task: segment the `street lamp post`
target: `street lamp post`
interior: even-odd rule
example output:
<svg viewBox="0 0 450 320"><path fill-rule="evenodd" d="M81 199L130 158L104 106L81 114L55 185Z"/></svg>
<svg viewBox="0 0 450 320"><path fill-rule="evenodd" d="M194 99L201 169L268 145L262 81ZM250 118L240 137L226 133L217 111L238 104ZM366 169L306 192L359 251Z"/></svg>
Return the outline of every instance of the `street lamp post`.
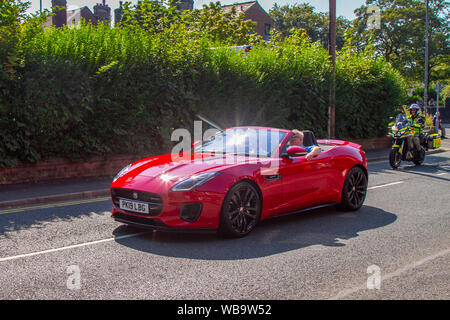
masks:
<svg viewBox="0 0 450 320"><path fill-rule="evenodd" d="M436 133L439 133L440 116L439 109L439 96L442 89L440 82L438 81L436 84L437 103L436 106L436 120L435 127Z"/></svg>
<svg viewBox="0 0 450 320"><path fill-rule="evenodd" d="M428 98L429 76L429 0L426 0L426 19L425 50L425 77L424 82L425 86L424 91L424 107L426 113L428 110Z"/></svg>
<svg viewBox="0 0 450 320"><path fill-rule="evenodd" d="M336 96L336 0L329 0L329 56L331 61L332 67L332 72L330 86L330 91L328 117L328 132L329 138L335 138L335 118Z"/></svg>

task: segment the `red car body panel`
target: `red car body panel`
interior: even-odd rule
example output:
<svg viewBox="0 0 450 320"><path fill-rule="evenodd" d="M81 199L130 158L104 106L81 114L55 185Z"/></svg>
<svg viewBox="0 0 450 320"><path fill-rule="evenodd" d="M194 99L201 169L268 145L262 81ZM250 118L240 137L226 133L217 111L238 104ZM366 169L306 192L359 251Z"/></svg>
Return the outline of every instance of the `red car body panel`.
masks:
<svg viewBox="0 0 450 320"><path fill-rule="evenodd" d="M317 140L323 149L320 155L307 162L304 157L280 157L283 145L290 139L291 131L278 129L269 129L287 133L280 145L271 158L262 158L224 154L190 153L173 155L169 154L151 157L133 163L129 171L112 183L111 189L118 188L152 193L161 196L163 205L161 213L153 217L121 210L114 203L113 216L117 213L131 217L136 217L143 221L158 221L169 228L182 229L217 229L223 201L228 191L236 183L243 180L252 181L260 192L262 203L261 220L278 215L328 203L339 203L345 178L349 170L355 166L361 166L368 172L365 154L359 145L344 141L334 140ZM171 188L181 181L194 175L207 172L220 172L220 174L197 188L187 191L172 191ZM186 221L180 218L180 208L187 203L202 203L201 214L195 222Z"/></svg>

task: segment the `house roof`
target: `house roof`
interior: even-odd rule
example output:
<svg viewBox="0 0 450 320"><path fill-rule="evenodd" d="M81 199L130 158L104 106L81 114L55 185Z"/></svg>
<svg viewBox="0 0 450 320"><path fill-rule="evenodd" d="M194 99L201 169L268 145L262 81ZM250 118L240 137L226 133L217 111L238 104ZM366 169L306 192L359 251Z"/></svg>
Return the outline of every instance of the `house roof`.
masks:
<svg viewBox="0 0 450 320"><path fill-rule="evenodd" d="M226 13L230 11L231 11L232 7L235 7L237 13L243 12L244 13L254 5L258 2L256 1L246 1L248 2L235 3L230 5L226 5L222 6L222 10Z"/></svg>

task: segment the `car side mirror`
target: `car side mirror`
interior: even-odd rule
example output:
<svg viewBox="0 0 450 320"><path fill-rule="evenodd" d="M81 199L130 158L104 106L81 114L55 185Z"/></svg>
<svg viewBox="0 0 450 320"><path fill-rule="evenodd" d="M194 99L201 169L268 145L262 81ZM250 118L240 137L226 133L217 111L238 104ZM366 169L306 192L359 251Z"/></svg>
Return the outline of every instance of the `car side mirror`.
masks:
<svg viewBox="0 0 450 320"><path fill-rule="evenodd" d="M307 154L307 150L305 148L298 146L292 146L287 149L287 155L290 156L301 156Z"/></svg>

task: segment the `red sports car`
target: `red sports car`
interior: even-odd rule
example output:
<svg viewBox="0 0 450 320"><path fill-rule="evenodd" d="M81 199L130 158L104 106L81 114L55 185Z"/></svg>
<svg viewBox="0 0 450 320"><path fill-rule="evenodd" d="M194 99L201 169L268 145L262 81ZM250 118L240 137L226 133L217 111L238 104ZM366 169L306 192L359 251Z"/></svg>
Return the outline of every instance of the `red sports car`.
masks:
<svg viewBox="0 0 450 320"><path fill-rule="evenodd" d="M293 133L289 130L258 127L235 127L220 131L209 139L194 146L191 152L162 155L148 158L135 162L124 168L114 179L111 186L111 194L114 207L112 215L115 220L134 226L164 230L217 230L223 234L236 237L244 236L251 232L259 221L279 215L302 211L324 205L335 204L345 210L358 210L364 202L367 190L368 174L365 153L358 144L337 140L315 140L313 132L305 131L303 145L307 146L318 145L322 153L311 160L305 160L306 149L302 147L288 145Z"/></svg>

